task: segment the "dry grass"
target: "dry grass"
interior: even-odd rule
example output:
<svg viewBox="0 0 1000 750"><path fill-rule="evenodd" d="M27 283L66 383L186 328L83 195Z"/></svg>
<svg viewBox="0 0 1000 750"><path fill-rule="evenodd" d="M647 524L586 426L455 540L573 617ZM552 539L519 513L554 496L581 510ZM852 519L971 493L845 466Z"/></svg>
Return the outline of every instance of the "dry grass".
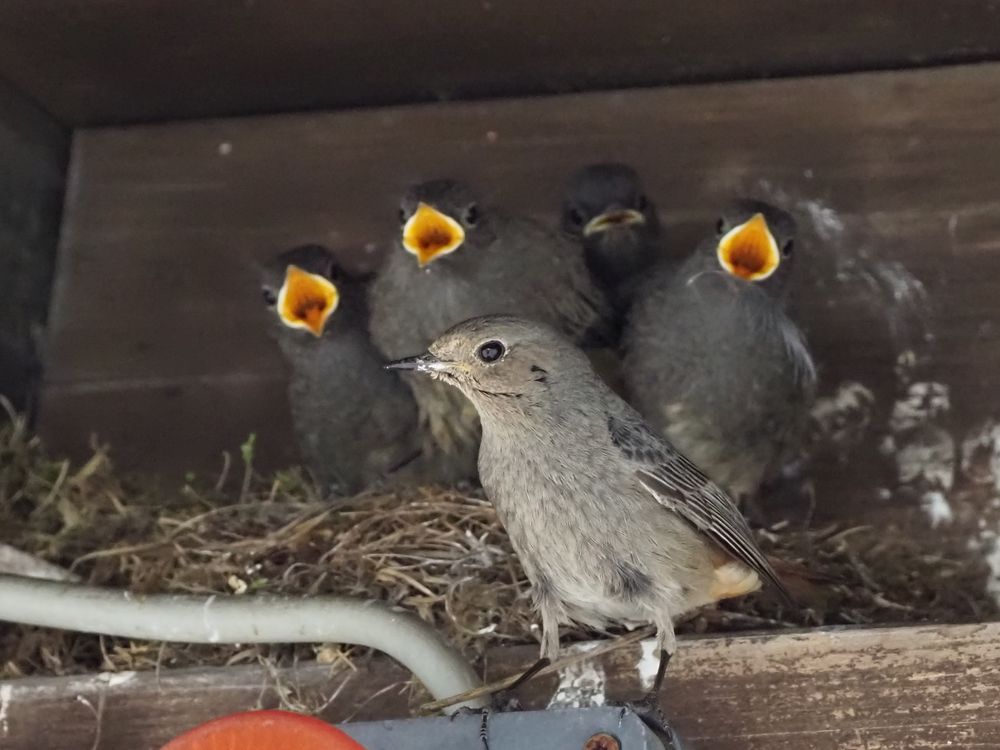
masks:
<svg viewBox="0 0 1000 750"><path fill-rule="evenodd" d="M241 476L190 482L179 491L164 491L116 473L105 449L97 446L90 460L80 466L49 458L17 418L0 430L0 541L62 566L90 584L124 587L140 592L166 591L250 595L258 592L333 593L383 599L416 611L472 657L494 644L534 642L535 635L527 582L490 505L477 492L431 487L373 491L357 497L345 508L332 510L298 469L260 477L252 471L252 441L229 470ZM984 594L985 565L931 553L899 534L869 528L794 530L778 525L761 532L761 542L770 552L808 566L818 577L803 593L809 609L791 611L764 593L697 616L681 628L698 632L821 624L983 620L996 615L992 600ZM0 677L178 666L233 664L261 660L278 663L294 657L335 661L345 654L332 646L194 646L140 642L0 624ZM566 631L567 640L593 634Z"/></svg>

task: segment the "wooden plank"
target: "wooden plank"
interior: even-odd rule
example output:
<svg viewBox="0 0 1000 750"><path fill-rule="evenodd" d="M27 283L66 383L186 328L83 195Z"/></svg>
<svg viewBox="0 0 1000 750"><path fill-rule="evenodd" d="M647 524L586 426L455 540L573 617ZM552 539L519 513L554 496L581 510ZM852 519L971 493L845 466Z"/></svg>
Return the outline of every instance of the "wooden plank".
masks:
<svg viewBox="0 0 1000 750"><path fill-rule="evenodd" d="M1000 681L1000 624L987 625L840 630L774 635L684 639L668 674L662 706L689 747L715 750L894 749L953 746L1000 747L1000 719L995 710ZM32 750L43 743L50 750L75 750L88 746L100 723L101 750L155 750L175 734L222 713L279 705L277 684L289 700L313 709L330 722L404 716L424 698L409 689L404 671L383 659L372 659L353 672L312 664L271 672L259 667L113 674L99 677L31 678L0 684L0 734L5 750ZM634 698L641 693L655 666L651 644L615 651L576 671L536 679L519 694L526 708L544 708L555 702L561 705L585 695L597 702ZM498 648L489 653L489 678L515 673L536 658L535 647Z"/></svg>
<svg viewBox="0 0 1000 750"><path fill-rule="evenodd" d="M451 99L551 93L684 82L897 67L997 59L1000 49L996 28L1000 6L995 0L951 0L947 3L847 0L833 4L819 0L764 0L750 4L732 0L697 5L679 0L642 0L623 7L611 0L542 3L525 0L470 3L448 0L416 9L407 0L384 0L373 7L342 0L317 0L210 3L185 0L7 0L0 10L0 70L67 123L91 124Z"/></svg>
<svg viewBox="0 0 1000 750"><path fill-rule="evenodd" d="M38 371L38 354L35 343L46 316L60 217L65 167L68 154L68 136L55 122L0 78L0 394L6 395L20 408L26 408Z"/></svg>
<svg viewBox="0 0 1000 750"><path fill-rule="evenodd" d="M994 302L999 262L1000 210L995 169L1000 152L1000 64L954 68L373 110L338 114L298 115L78 131L56 292L41 429L57 450L85 451L90 434L130 436L115 452L124 465L168 472L214 465L231 438L270 424L276 404L283 403L280 357L266 335L251 262L295 242L320 241L334 246L350 263L371 268L395 229L395 198L408 182L443 173L471 178L499 203L552 221L565 178L582 161L616 158L642 165L650 192L661 204L672 248L686 249L708 228L721 201L766 182L794 197L799 207L858 229L858 241L887 263L901 262L926 288L934 316L912 313L934 336L933 356L911 376L951 386L951 428L958 439L979 419L999 406L994 374L1000 366L1000 312ZM861 381L876 397L871 449L858 452L851 482L861 513L878 506L871 495L889 479L873 446L900 392L896 356L920 345L889 334L897 289L874 294L863 277L844 275L843 261L864 265L849 236L836 247L803 248L797 299L828 390L847 378ZM252 400L232 397L211 412L211 430L198 418L180 422L171 413L197 414L208 390L241 380L259 383ZM173 401L142 401L142 383L183 390ZM176 446L175 452L147 452L143 430L155 430L160 444ZM76 398L87 421L77 423L58 417ZM838 461L822 464L842 477ZM282 432L270 444L288 444ZM103 408L113 397L121 409Z"/></svg>

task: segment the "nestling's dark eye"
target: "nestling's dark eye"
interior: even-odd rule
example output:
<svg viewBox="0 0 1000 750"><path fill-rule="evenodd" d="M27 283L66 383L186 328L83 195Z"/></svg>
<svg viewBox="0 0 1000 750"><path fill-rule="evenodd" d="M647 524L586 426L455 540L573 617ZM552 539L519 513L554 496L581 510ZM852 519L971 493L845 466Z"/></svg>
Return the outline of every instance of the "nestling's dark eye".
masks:
<svg viewBox="0 0 1000 750"><path fill-rule="evenodd" d="M505 354L505 346L499 341L494 340L486 342L479 346L477 353L478 358L485 363L493 363L500 359Z"/></svg>
<svg viewBox="0 0 1000 750"><path fill-rule="evenodd" d="M400 208L398 212L398 216L400 225L405 225L407 221L407 216L406 212L404 208Z"/></svg>
<svg viewBox="0 0 1000 750"><path fill-rule="evenodd" d="M478 223L480 216L479 210L477 205L473 204L467 208L465 216L465 222L467 226L474 226Z"/></svg>
<svg viewBox="0 0 1000 750"><path fill-rule="evenodd" d="M277 301L277 297L272 289L268 287L264 286L261 290L263 298L265 302L268 306L272 306L276 305Z"/></svg>
<svg viewBox="0 0 1000 750"><path fill-rule="evenodd" d="M638 197L637 206L638 210L642 212L646 211L649 206L649 202L647 197L643 193Z"/></svg>
<svg viewBox="0 0 1000 750"><path fill-rule="evenodd" d="M787 240L782 248L782 256L786 258L791 256L794 248L794 243L792 239Z"/></svg>
<svg viewBox="0 0 1000 750"><path fill-rule="evenodd" d="M577 209L573 208L568 211L568 216L570 221L574 226L578 227L582 227L585 220L583 214Z"/></svg>
<svg viewBox="0 0 1000 750"><path fill-rule="evenodd" d="M721 218L717 220L716 229L716 234L720 235L724 234L725 226L725 220Z"/></svg>

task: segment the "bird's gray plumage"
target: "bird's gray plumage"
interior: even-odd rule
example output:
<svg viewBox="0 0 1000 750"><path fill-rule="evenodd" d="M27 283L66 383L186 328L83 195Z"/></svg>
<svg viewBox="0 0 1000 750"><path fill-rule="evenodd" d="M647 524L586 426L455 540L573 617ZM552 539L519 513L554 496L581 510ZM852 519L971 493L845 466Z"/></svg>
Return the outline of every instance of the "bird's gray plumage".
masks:
<svg viewBox="0 0 1000 750"><path fill-rule="evenodd" d="M761 281L747 281L723 269L717 257L718 236L705 240L680 268L659 268L641 285L629 314L623 339L625 392L628 399L650 423L718 483L739 499L754 496L762 482L776 474L798 447L815 393L816 371L803 335L786 313L784 299L791 267L795 226L790 215L767 204L742 200L726 211L717 229L720 236L761 212L784 256L774 274Z"/></svg>
<svg viewBox="0 0 1000 750"><path fill-rule="evenodd" d="M489 316L460 323L436 340L425 358L401 365L422 370L466 393L479 412L484 430L478 465L484 489L494 505L531 582L543 625L542 657L553 658L558 651L558 623L572 620L595 627L611 622L655 622L662 648L674 652L673 620L695 607L757 589L763 579L781 585L732 500L694 465L645 424L639 414L601 382L582 353L551 327L508 316ZM483 362L481 348L499 343L504 353L494 362Z"/></svg>
<svg viewBox="0 0 1000 750"><path fill-rule="evenodd" d="M325 491L350 495L368 486L407 463L420 452L416 435L417 409L410 391L396 374L382 371L382 358L368 338L364 283L348 276L324 247L312 245L299 247L281 254L263 270L262 286L271 319L271 329L291 369L288 392L293 424L303 460ZM339 302L319 338L305 330L291 328L282 323L274 306L289 264L332 281L339 291Z"/></svg>
<svg viewBox="0 0 1000 750"><path fill-rule="evenodd" d="M467 185L449 180L438 180L414 186L403 198L400 211L401 224L406 222L423 202L461 223L466 238L459 249L420 268L413 256L397 245L389 254L371 289L371 331L373 340L387 358L397 358L427 347L440 332L464 319L489 313L515 312L546 321L577 342L608 340L611 311L605 296L590 277L580 248L568 239L532 220L511 216L481 204ZM428 451L439 456L439 478L446 480L474 477L479 431L476 413L458 392L425 379L409 379L419 406Z"/></svg>
<svg viewBox="0 0 1000 750"><path fill-rule="evenodd" d="M583 167L571 177L563 201L561 223L563 230L583 246L587 262L593 274L604 287L621 313L626 309L637 280L656 261L661 241L661 230L658 212L645 190L637 172L629 166L621 163L599 163ZM593 231L593 222L600 217L608 217L608 221L597 231Z"/></svg>

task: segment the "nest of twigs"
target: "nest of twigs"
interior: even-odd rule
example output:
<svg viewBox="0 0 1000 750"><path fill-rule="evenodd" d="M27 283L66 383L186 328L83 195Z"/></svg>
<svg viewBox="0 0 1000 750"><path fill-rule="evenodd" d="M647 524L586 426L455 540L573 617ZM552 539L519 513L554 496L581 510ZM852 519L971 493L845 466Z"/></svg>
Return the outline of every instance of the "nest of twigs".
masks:
<svg viewBox="0 0 1000 750"><path fill-rule="evenodd" d="M477 491L435 487L375 490L334 509L299 469L261 477L252 470L252 441L230 469L238 481L191 481L176 491L117 474L103 447L81 466L50 458L17 418L0 430L0 541L58 566L85 583L126 588L139 592L184 592L251 596L260 592L306 595L328 593L380 599L408 608L438 628L467 654L476 658L490 645L535 642L537 632L526 579L490 504ZM796 529L780 524L759 531L765 550L806 566L813 580L803 591L806 608L794 611L763 593L697 615L680 629L697 632L864 623L983 620L996 614L992 599L984 593L985 566L965 559L929 552L905 536L886 529L852 528ZM336 646L213 646L153 643L0 624L0 679L28 675L286 660L295 657L332 661L345 655ZM593 633L564 629L565 640L593 637Z"/></svg>

